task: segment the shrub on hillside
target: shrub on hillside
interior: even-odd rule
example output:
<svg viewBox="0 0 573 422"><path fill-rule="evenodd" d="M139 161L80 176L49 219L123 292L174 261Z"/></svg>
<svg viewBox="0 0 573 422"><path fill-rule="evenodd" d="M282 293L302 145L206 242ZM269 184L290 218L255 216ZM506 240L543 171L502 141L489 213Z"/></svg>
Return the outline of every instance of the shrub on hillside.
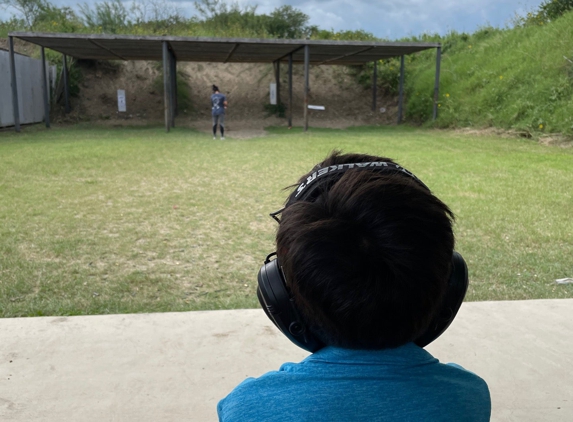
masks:
<svg viewBox="0 0 573 422"><path fill-rule="evenodd" d="M535 10L527 13L525 16L517 16L514 20L515 26L539 25L543 25L555 20L573 10L573 0L546 0Z"/></svg>

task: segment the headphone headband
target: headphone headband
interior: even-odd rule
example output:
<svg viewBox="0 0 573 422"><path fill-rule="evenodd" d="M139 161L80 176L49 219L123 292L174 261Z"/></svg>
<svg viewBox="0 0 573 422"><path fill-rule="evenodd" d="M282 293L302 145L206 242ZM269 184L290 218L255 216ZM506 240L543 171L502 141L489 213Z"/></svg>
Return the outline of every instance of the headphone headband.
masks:
<svg viewBox="0 0 573 422"><path fill-rule="evenodd" d="M301 183L297 187L290 196L286 205L287 206L299 200L302 200L310 195L314 190L315 186L321 186L316 181L322 181L333 178L338 175L340 175L351 169L358 170L372 170L378 172L385 172L405 175L417 182L420 186L429 191L430 189L410 171L394 163L380 161L375 162L350 163L334 165L321 168L314 171Z"/></svg>

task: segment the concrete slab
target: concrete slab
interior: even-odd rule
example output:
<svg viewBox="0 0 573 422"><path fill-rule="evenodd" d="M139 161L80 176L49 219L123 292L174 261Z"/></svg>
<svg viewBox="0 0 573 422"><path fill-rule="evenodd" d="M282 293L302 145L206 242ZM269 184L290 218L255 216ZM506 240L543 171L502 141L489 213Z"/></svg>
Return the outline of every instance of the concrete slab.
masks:
<svg viewBox="0 0 573 422"><path fill-rule="evenodd" d="M216 403L245 377L256 376L279 367L284 361L298 361L308 355L280 335L260 310L238 310L177 313L67 317L21 318L0 320L0 421L39 421L216 421ZM493 404L493 421L573 421L573 299L466 303L448 331L427 349L443 362L456 362L482 376L489 383Z"/></svg>

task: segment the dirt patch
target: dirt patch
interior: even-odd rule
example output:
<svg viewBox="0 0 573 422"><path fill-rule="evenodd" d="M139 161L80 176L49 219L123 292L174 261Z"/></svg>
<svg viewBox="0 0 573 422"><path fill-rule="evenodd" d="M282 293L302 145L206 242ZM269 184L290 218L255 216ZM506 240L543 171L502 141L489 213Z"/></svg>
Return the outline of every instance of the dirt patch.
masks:
<svg viewBox="0 0 573 422"><path fill-rule="evenodd" d="M33 57L39 56L39 48L33 44L23 41L17 38L13 38L14 42L14 51L17 53ZM0 38L0 49L9 50L9 42L8 38Z"/></svg>
<svg viewBox="0 0 573 422"><path fill-rule="evenodd" d="M231 119L227 118L225 125L225 136L235 139L247 139L264 136L268 134L264 129L265 127L286 125L285 120L274 117L270 117L266 119L245 119L247 120ZM179 125L184 126L191 127L205 133L212 133L212 123L210 118L206 117L201 120L191 120L190 118L186 121L182 122L182 119L179 119Z"/></svg>
<svg viewBox="0 0 573 422"><path fill-rule="evenodd" d="M543 145L550 146L556 146L564 148L569 148L573 147L573 139L569 137L559 134L553 134L541 135L524 131L503 129L497 128L490 127L486 128L461 128L454 130L457 133L480 136L495 136L505 138L530 138Z"/></svg>
<svg viewBox="0 0 573 422"><path fill-rule="evenodd" d="M552 146L556 146L564 148L573 148L573 140L572 138L557 134L553 134L551 135L541 136L538 141L543 145Z"/></svg>
<svg viewBox="0 0 573 422"><path fill-rule="evenodd" d="M531 134L520 131L510 130L491 127L484 128L459 128L454 130L455 133L459 133L468 135L485 136L495 136L507 138L514 138L521 137L532 138Z"/></svg>

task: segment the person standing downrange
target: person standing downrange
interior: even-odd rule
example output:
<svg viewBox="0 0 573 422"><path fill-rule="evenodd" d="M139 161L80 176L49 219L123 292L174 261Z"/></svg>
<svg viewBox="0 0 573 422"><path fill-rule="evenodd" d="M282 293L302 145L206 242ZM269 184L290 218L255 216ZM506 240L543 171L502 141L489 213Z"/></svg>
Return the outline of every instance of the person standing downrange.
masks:
<svg viewBox="0 0 573 422"><path fill-rule="evenodd" d="M227 107L227 100L225 95L220 93L219 89L216 85L212 85L213 94L211 96L212 111L213 127L213 137L214 141L216 138L217 124L220 128L221 140L224 140L224 129L225 111Z"/></svg>

